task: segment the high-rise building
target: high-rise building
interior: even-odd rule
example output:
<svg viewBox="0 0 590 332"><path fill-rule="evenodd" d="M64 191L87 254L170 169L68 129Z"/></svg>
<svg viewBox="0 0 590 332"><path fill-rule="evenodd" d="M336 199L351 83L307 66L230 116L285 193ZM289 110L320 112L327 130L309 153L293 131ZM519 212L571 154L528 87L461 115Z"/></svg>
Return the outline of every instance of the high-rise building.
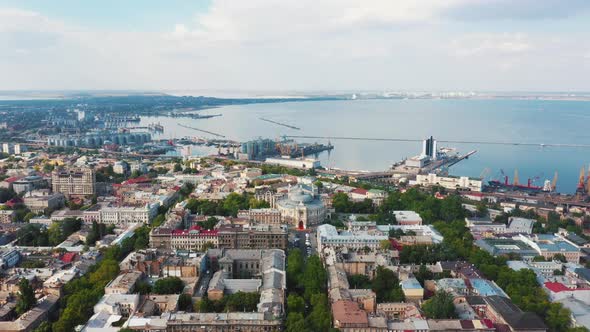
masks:
<svg viewBox="0 0 590 332"><path fill-rule="evenodd" d="M58 192L68 196L87 196L94 195L96 191L96 179L94 170L90 168L81 168L77 169L69 169L71 170L59 169L52 172L52 186L53 192Z"/></svg>
<svg viewBox="0 0 590 332"><path fill-rule="evenodd" d="M424 140L423 141L422 154L420 155L429 157L433 160L437 160L437 142L431 135L431 137Z"/></svg>

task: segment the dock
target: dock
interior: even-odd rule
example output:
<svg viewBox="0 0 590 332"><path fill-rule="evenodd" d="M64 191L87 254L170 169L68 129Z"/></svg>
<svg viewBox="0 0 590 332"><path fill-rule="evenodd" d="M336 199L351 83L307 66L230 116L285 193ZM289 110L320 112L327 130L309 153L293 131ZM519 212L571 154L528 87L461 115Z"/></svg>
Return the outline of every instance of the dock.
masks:
<svg viewBox="0 0 590 332"><path fill-rule="evenodd" d="M226 136L209 131L193 127L184 125L180 123L178 123L176 124L182 127L194 130L212 135L218 137L220 137L225 138Z"/></svg>
<svg viewBox="0 0 590 332"><path fill-rule="evenodd" d="M297 127L287 124L283 123L268 119L264 118L261 117L260 120L271 123L275 124L289 128L297 130L301 130L299 129L301 128Z"/></svg>
<svg viewBox="0 0 590 332"><path fill-rule="evenodd" d="M489 145L498 145L521 146L528 146L545 148L546 147L556 147L561 148L565 147L570 148L590 148L590 144L564 143L552 143L530 142L491 141L465 140L436 140L441 143L462 144ZM329 136L317 136L299 135L301 136L293 135L284 135L285 138L306 139L342 140L374 141L405 142L422 142L422 139L402 138L390 138L368 137Z"/></svg>
<svg viewBox="0 0 590 332"><path fill-rule="evenodd" d="M446 167L448 167L452 166L465 159L467 159L472 155L478 152L476 151L478 150L473 150L464 155L458 157L454 160L446 165Z"/></svg>

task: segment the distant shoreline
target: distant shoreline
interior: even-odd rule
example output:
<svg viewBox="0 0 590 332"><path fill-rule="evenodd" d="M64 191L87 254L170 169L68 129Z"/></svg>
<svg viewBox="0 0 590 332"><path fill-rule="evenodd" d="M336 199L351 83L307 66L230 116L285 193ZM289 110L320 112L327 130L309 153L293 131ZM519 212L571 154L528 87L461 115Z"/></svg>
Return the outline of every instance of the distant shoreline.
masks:
<svg viewBox="0 0 590 332"><path fill-rule="evenodd" d="M256 103L261 102L266 103L285 102L335 100L433 100L525 100L552 101L590 101L590 93L582 92L578 93L558 92L535 93L509 92L492 93L460 92L398 92L376 93L367 92L355 93L331 93L327 92L323 94L315 93L306 94L298 93L291 95L287 93L278 94L249 94L239 93L234 95L225 93L213 94L199 94L186 91L153 92L147 91L123 91L0 91L0 101L57 101L80 100L100 98L150 97L157 98L161 97L178 98L209 98L221 101L230 101L246 103Z"/></svg>

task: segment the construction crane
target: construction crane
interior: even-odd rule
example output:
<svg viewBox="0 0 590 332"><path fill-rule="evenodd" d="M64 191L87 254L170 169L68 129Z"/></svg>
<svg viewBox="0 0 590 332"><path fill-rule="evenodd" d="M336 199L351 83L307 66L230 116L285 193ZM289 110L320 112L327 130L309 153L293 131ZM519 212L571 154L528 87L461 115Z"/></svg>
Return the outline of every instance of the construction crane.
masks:
<svg viewBox="0 0 590 332"><path fill-rule="evenodd" d="M578 191L583 190L585 187L585 169L583 166L580 170L579 178L578 187L577 186Z"/></svg>
<svg viewBox="0 0 590 332"><path fill-rule="evenodd" d="M488 176L491 171L490 168L487 167L483 169L479 176L483 181L484 179L484 178Z"/></svg>

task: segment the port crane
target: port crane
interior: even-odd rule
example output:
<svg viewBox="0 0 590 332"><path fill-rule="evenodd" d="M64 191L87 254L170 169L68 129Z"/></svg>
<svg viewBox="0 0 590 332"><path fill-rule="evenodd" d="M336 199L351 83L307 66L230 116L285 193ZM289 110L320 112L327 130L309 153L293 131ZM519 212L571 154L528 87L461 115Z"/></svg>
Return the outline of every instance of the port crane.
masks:
<svg viewBox="0 0 590 332"><path fill-rule="evenodd" d="M483 169L479 176L479 178L481 178L483 180L489 175L491 171L490 168L487 167Z"/></svg>

